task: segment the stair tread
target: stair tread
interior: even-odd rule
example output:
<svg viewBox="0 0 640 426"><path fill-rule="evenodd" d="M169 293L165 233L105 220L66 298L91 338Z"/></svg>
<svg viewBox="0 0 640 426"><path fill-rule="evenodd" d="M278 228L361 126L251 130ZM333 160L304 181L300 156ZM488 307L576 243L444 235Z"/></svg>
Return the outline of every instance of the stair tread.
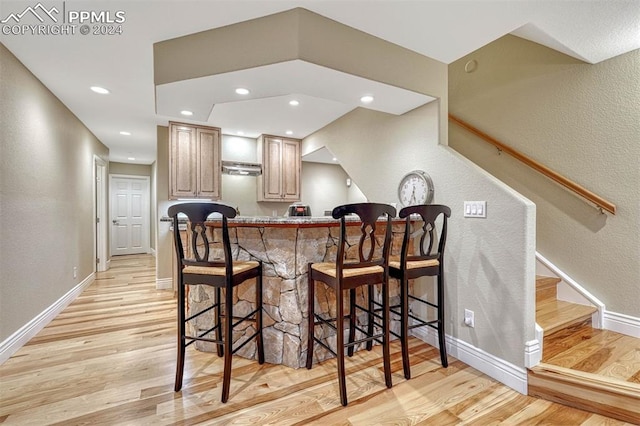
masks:
<svg viewBox="0 0 640 426"><path fill-rule="evenodd" d="M555 277L550 277L546 276L536 275L536 288L538 288L546 286L553 286L557 285L560 281L563 281L559 278Z"/></svg>
<svg viewBox="0 0 640 426"><path fill-rule="evenodd" d="M596 307L577 304L553 299L536 304L536 321L543 329L546 335L550 334L572 324L583 321L591 316L597 309Z"/></svg>

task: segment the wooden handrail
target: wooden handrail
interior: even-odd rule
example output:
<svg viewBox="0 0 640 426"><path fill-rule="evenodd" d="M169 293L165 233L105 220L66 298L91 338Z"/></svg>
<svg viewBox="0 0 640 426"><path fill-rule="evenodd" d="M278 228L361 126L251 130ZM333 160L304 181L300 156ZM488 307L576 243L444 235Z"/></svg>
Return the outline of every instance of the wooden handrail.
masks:
<svg viewBox="0 0 640 426"><path fill-rule="evenodd" d="M601 209L615 215L616 209L615 205L578 184L570 180L544 165L520 152L506 145L487 134L449 113L449 120L494 146L499 150L508 154L530 167L563 186L573 192L599 207Z"/></svg>

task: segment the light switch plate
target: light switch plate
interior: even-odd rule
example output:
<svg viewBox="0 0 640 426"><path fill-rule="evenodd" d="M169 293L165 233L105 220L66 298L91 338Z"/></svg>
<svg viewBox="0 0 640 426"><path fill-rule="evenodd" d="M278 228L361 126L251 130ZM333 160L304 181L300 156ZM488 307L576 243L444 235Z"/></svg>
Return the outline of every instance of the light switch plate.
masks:
<svg viewBox="0 0 640 426"><path fill-rule="evenodd" d="M486 218L486 201L464 201L464 208L463 212L465 217L480 218Z"/></svg>

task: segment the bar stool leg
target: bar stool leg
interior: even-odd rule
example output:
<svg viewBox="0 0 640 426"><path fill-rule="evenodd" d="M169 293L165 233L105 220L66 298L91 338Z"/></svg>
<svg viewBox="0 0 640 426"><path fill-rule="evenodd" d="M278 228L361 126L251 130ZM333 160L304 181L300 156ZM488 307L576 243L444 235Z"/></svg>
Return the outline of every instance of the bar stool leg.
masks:
<svg viewBox="0 0 640 426"><path fill-rule="evenodd" d="M404 376L407 380L411 378L408 345L408 315L409 311L408 296L408 279L403 275L400 281L401 303L401 343L403 366Z"/></svg>
<svg viewBox="0 0 640 426"><path fill-rule="evenodd" d="M258 358L259 364L263 364L265 359L264 354L264 348L262 328L263 319L262 298L262 272L260 268L259 274L256 278L256 302L258 311L256 313L256 325L258 333L256 342L257 346Z"/></svg>
<svg viewBox="0 0 640 426"><path fill-rule="evenodd" d="M344 311L342 290L336 289L336 337L337 343L336 347L337 363L339 386L341 404L346 407L347 404L346 381L345 373L344 354Z"/></svg>
<svg viewBox="0 0 640 426"><path fill-rule="evenodd" d="M389 287L388 279L382 284L383 312L383 319L382 323L383 333L383 356L385 375L385 383L388 388L392 387L390 352L390 327L389 322L390 318Z"/></svg>
<svg viewBox="0 0 640 426"><path fill-rule="evenodd" d="M443 277L441 272L437 277L438 291L438 332L440 351L441 360L443 368L448 366L448 362L446 350L446 344L444 328L444 282Z"/></svg>
<svg viewBox="0 0 640 426"><path fill-rule="evenodd" d="M179 391L182 387L185 356L185 348L186 344L185 337L186 332L185 321L185 306L184 302L185 294L184 287L180 279L178 285L178 331L177 354L176 377L175 375L174 391Z"/></svg>
<svg viewBox="0 0 640 426"><path fill-rule="evenodd" d="M375 293L375 289L374 285L370 284L366 286L367 290L368 298L368 311L367 315L368 323L367 331L369 336L373 335L374 331L374 320L373 313L375 309L374 301ZM369 340L366 344L366 350L371 351L373 347L373 341Z"/></svg>
<svg viewBox="0 0 640 426"><path fill-rule="evenodd" d="M222 341L222 333L221 310L221 288L216 286L215 293L216 298L215 303L217 306L214 313L216 324L217 325L216 332L216 340ZM217 343L216 347L217 355L222 358L223 355L223 345Z"/></svg>
<svg viewBox="0 0 640 426"><path fill-rule="evenodd" d="M349 289L349 298L350 302L349 304L350 308L349 319L349 337L348 341L350 344L354 342L355 338L355 334L356 328L355 330L356 320L356 289ZM348 347L348 356L352 358L354 351L354 346L352 345Z"/></svg>
<svg viewBox="0 0 640 426"><path fill-rule="evenodd" d="M308 266L308 328L307 347L307 351L306 368L311 370L313 361L314 341L315 317L314 307L315 291L315 283L312 278L311 271L311 263Z"/></svg>
<svg viewBox="0 0 640 426"><path fill-rule="evenodd" d="M232 339L233 335L232 331L233 319L233 308L232 289L225 289L225 327L223 339L224 339L224 366L223 375L222 398L223 403L227 402L229 396L232 358Z"/></svg>

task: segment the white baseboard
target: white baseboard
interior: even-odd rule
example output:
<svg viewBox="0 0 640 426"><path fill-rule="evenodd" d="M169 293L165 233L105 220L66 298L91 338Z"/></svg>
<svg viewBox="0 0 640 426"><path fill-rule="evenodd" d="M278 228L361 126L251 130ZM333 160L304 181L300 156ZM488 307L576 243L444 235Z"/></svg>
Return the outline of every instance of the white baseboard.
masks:
<svg viewBox="0 0 640 426"><path fill-rule="evenodd" d="M95 273L91 273L88 277L74 287L62 297L10 336L0 344L0 365L8 359L55 318L61 312L73 301L81 294L84 289L94 281L95 277Z"/></svg>
<svg viewBox="0 0 640 426"><path fill-rule="evenodd" d="M525 368L531 368L537 365L542 361L543 345L543 337L544 331L536 322L535 327L535 339L525 343Z"/></svg>
<svg viewBox="0 0 640 426"><path fill-rule="evenodd" d="M156 279L156 289L161 290L166 290L173 289L173 279L171 278L164 278L160 279Z"/></svg>
<svg viewBox="0 0 640 426"><path fill-rule="evenodd" d="M474 368L505 385L525 395L527 394L528 377L526 368L518 367L504 360L499 358L454 337L446 334L447 353ZM435 347L439 348L436 330L421 328L413 330L414 336L430 344Z"/></svg>
<svg viewBox="0 0 640 426"><path fill-rule="evenodd" d="M640 318L630 316L608 311L604 311L604 329L631 336L636 338L640 338Z"/></svg>
<svg viewBox="0 0 640 426"><path fill-rule="evenodd" d="M156 257L156 250L154 248L150 248L150 252L149 252L152 256Z"/></svg>

